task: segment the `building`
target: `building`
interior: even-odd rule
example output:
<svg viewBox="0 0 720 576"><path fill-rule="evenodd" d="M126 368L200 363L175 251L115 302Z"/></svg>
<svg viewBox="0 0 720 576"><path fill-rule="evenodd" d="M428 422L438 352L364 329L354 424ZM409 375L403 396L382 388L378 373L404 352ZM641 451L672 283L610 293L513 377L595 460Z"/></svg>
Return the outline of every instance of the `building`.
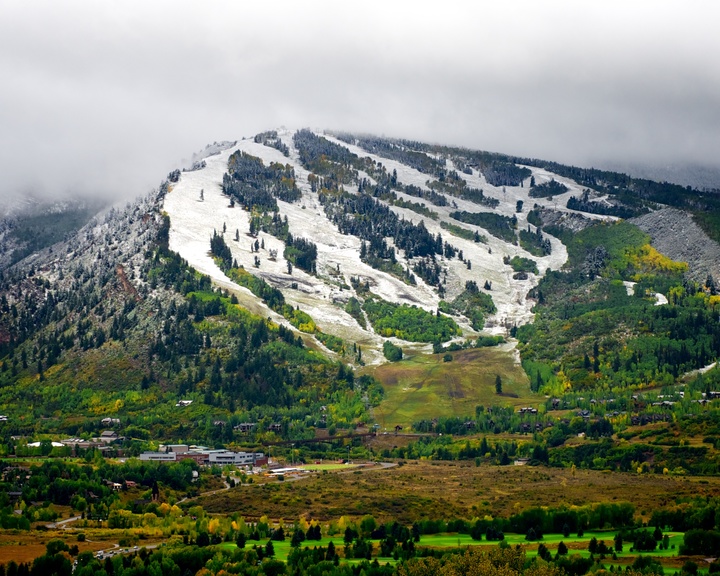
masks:
<svg viewBox="0 0 720 576"><path fill-rule="evenodd" d="M103 443L95 440L84 440L80 438L69 438L61 441L62 445L69 446L73 449L74 454L77 448L78 449L86 450L94 448L98 448L105 445Z"/></svg>
<svg viewBox="0 0 720 576"><path fill-rule="evenodd" d="M101 434L97 440L104 443L111 443L117 441L119 438L117 432L110 430L104 430Z"/></svg>
<svg viewBox="0 0 720 576"><path fill-rule="evenodd" d="M255 453L224 451L211 451L208 456L208 460L209 464L216 464L220 465L225 464L230 464L242 466L251 465L256 465L257 461L265 459L263 453Z"/></svg>
<svg viewBox="0 0 720 576"><path fill-rule="evenodd" d="M176 453L178 461L189 459L195 461L199 465L205 465L208 461L208 456L206 453L198 452L183 452L181 453Z"/></svg>
<svg viewBox="0 0 720 576"><path fill-rule="evenodd" d="M160 451L173 452L179 454L187 453L189 450L189 446L184 444L172 444L168 445L160 445L159 448Z"/></svg>
<svg viewBox="0 0 720 576"><path fill-rule="evenodd" d="M242 433L248 433L258 424L249 422L245 422L236 425L232 428L235 430L239 430Z"/></svg>
<svg viewBox="0 0 720 576"><path fill-rule="evenodd" d="M177 454L173 452L144 452L140 454L139 459L143 461L173 462L177 460Z"/></svg>

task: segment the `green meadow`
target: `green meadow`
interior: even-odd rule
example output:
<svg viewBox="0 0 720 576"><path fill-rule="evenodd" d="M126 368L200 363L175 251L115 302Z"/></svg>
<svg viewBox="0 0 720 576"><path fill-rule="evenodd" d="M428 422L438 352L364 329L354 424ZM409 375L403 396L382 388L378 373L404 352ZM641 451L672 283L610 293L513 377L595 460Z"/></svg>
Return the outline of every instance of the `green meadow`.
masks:
<svg viewBox="0 0 720 576"><path fill-rule="evenodd" d="M375 410L375 416L381 427L408 426L419 420L450 416L474 416L476 406L503 405L521 406L536 405L544 399L530 390L527 376L508 352L498 348L481 348L451 352L452 360L448 362L441 361L444 354L417 354L397 362L383 365L376 368L372 374L382 382L385 392L384 400ZM495 384L498 374L502 381L502 394L497 394Z"/></svg>
<svg viewBox="0 0 720 576"><path fill-rule="evenodd" d="M569 549L568 555L579 555L586 558L591 556L588 550L589 541L594 537L599 541L604 541L608 547L612 547L617 531L586 531L581 538L575 535L565 537L561 534L547 534L540 540L528 542L522 534L505 533L504 545L514 546L518 545L526 547L528 557L536 557L539 544L544 544L554 556L560 541L564 542ZM639 554L655 557L662 562L667 573L673 573L678 569L667 562L678 556L678 549L682 543L684 534L680 532L668 532L669 540L669 548L665 550L657 549L651 552L642 552L630 551L632 542L624 542L622 553L617 553L617 560L612 558L612 554L605 556L600 562L605 564L624 565L631 564ZM473 540L469 534L449 533L422 535L416 547L441 549L464 548L472 546L497 546L501 544L497 541ZM338 553L342 552L344 545L342 534L331 537L325 537L317 541L303 541L300 546L304 548L325 547L332 541ZM291 551L290 538L293 531L288 527L285 541L272 541L276 559L286 562ZM248 541L245 547L250 549L254 545L265 547L269 539L264 539L258 542ZM390 557L378 557L380 563L388 562L393 564L397 561ZM228 550L237 547L233 542L220 545ZM371 539L376 552L379 548L379 540ZM358 560L348 559L351 563Z"/></svg>

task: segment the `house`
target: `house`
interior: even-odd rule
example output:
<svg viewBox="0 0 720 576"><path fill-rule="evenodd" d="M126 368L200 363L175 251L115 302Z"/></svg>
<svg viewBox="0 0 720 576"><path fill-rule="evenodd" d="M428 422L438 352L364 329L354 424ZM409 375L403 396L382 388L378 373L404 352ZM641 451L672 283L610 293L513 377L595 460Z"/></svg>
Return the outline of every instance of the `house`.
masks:
<svg viewBox="0 0 720 576"><path fill-rule="evenodd" d="M119 439L118 435L115 431L111 430L107 430L102 432L98 440L104 443L111 443L116 441Z"/></svg>

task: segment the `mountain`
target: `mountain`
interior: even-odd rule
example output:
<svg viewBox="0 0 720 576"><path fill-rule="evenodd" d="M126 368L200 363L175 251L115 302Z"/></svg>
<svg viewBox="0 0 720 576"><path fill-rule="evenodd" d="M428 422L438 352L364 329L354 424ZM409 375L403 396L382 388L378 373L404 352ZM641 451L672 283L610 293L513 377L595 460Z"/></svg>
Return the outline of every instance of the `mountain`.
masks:
<svg viewBox="0 0 720 576"><path fill-rule="evenodd" d="M320 430L404 426L429 430L471 421L489 432L528 432L513 408L533 406L549 414L531 424L553 447L551 410L562 408L590 411L582 424L601 435L632 423L631 395L680 385L688 373L711 364L720 352L715 292L718 198L710 192L534 159L364 135L280 130L233 142L218 142L195 155L191 168L171 173L147 198L88 217L97 207L78 205L57 217L47 212L4 222L0 291L0 410L4 435L88 435L98 431L102 417L120 418L132 452L158 440L216 443L312 439ZM715 378L713 371L688 391L687 401L696 401ZM657 217L674 213L677 226L656 227ZM507 416L486 417L485 406L507 407ZM690 258L688 244L709 247L704 256ZM606 403L611 395L617 404L616 416ZM251 435L239 425L253 423Z"/></svg>
<svg viewBox="0 0 720 576"><path fill-rule="evenodd" d="M44 200L29 196L20 201L10 201L0 207L1 216L0 223L0 271L5 268L68 237L73 234L106 206L106 202L75 198L52 201Z"/></svg>

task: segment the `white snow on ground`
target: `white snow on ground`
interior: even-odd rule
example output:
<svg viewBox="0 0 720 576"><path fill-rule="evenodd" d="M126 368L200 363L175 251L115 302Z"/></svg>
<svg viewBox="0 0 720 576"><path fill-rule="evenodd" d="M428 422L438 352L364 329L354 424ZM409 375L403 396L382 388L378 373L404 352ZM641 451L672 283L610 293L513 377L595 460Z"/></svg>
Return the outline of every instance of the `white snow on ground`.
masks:
<svg viewBox="0 0 720 576"><path fill-rule="evenodd" d="M717 362L714 362L704 367L699 369L698 372L701 374L703 374L709 371L714 368L717 364Z"/></svg>
<svg viewBox="0 0 720 576"><path fill-rule="evenodd" d="M421 282L416 287L408 286L398 279L369 267L359 260L360 239L343 235L327 220L315 194L311 193L307 179L308 173L291 154L289 160L276 150L250 140L242 140L232 147L205 158L205 168L183 173L166 197L164 207L171 219L170 246L199 271L210 276L216 285L235 292L251 310L288 325L284 319L273 313L246 290L233 283L216 265L209 253L210 239L214 231L221 233L225 224L225 238L235 259L247 270L282 288L288 303L301 309L311 315L321 330L362 345L365 363L381 361L382 356L378 351L384 341L370 330L364 330L342 308L353 292L340 286L349 284L350 276L369 279L373 292L389 301L419 305L429 310L436 309L439 299L432 289ZM287 272L287 264L282 256L284 245L274 237L261 233L257 239L265 243L258 255L262 264L256 269L251 244L256 240L249 236L249 214L238 207L230 208L228 198L222 194L221 184L229 156L239 148L268 162L293 163L298 184L303 191L303 199L295 203L278 202L281 216L287 216L291 233L295 236L309 238L318 245L317 278L294 267L291 276ZM277 250L277 261L269 260L270 250ZM240 241L234 241L236 230L239 232ZM289 288L297 282L297 290ZM204 200L200 200L201 189Z"/></svg>
<svg viewBox="0 0 720 576"><path fill-rule="evenodd" d="M532 308L535 302L527 299L527 293L540 281L538 276L530 273L528 280L513 280L513 270L502 262L504 257L522 256L536 260L541 278L548 269L560 269L567 259L567 251L564 245L554 237L547 235L552 245L552 254L541 258L531 255L520 247L509 244L493 236L481 227L455 221L448 215L455 210L474 212L496 212L510 217L515 214L518 218L518 229L527 228L527 212L533 205L527 195L528 188L512 187L498 188L491 185L474 170L473 175L459 174L465 179L470 187L483 189L486 195L498 199L501 203L494 209L452 196L446 196L450 204L444 207L439 207L421 199L398 193L403 199L423 203L431 210L440 215L438 222L409 210L392 207L395 212L414 222L424 221L426 227L433 234L441 233L444 240L463 251L464 257L471 261L472 267L469 271L461 261L440 259L441 263L449 267L454 274L448 274L447 299L451 300L462 291L467 280L475 280L481 288L488 279L492 284L491 295L497 309L496 313L487 319L484 332L495 334L506 334L510 327L531 322L533 318ZM404 184L413 184L427 190L426 182L434 178L396 161L368 153L358 146L349 145L335 138L325 135L329 140L346 147L352 152L362 157L368 157L384 165L389 172L396 170L398 181ZM448 221L479 233L487 238L487 244L473 242L456 237L440 227L440 220ZM525 206L522 213L515 213L517 199L524 200Z"/></svg>
<svg viewBox="0 0 720 576"><path fill-rule="evenodd" d="M692 370L687 372L683 374L681 378L686 381L699 375L705 374L717 366L717 362L713 362L698 369Z"/></svg>
<svg viewBox="0 0 720 576"><path fill-rule="evenodd" d="M668 300L666 296L662 294L658 293L653 294L655 295L656 301L655 305L657 306L664 305L668 304Z"/></svg>
<svg viewBox="0 0 720 576"><path fill-rule="evenodd" d="M655 305L657 306L664 305L668 304L668 300L666 296L662 294L658 293L653 293L652 296L654 296L656 300ZM625 286L627 293L630 296L634 295L636 282L623 281L623 285Z"/></svg>
<svg viewBox="0 0 720 576"><path fill-rule="evenodd" d="M568 191L562 194L549 198L530 198L526 192L525 207L527 210L531 209L535 203L545 208L551 208L557 211L580 214L587 218L609 222L619 220L616 216L601 215L568 209L566 205L568 200L571 196L580 197L587 188L579 185L572 180L555 174L541 168L518 164L531 170L537 185L545 183L553 179L563 184L568 187ZM594 196L592 200L598 202L604 202L608 197L599 195L594 190L590 189ZM523 184L527 187L523 189L529 192L530 177ZM517 191L518 187L513 189ZM516 199L524 199L520 197Z"/></svg>
<svg viewBox="0 0 720 576"><path fill-rule="evenodd" d="M344 310L344 303L355 293L346 287L351 276L369 280L373 292L391 302L413 304L434 312L439 302L437 292L417 278L418 286L410 286L388 274L377 271L359 260L360 239L343 235L327 219L315 193L310 190L307 170L302 167L292 143L292 132L279 130L279 135L292 151L288 159L275 149L249 140L211 145L194 159L204 159L205 167L184 172L165 198L164 209L171 218L170 246L200 272L209 275L216 285L234 292L245 306L264 317L290 325L247 291L233 282L216 266L209 253L210 239L214 231L223 232L234 258L247 270L282 289L287 302L311 315L321 330L362 346L365 363L382 362L381 346L383 340L369 328L364 330ZM513 270L503 263L503 257L523 256L536 260L541 276L549 268L560 269L567 259L567 250L557 239L550 236L553 253L539 259L521 248L501 241L479 227L453 222L487 237L487 244L471 242L454 236L440 227L439 222L402 208L391 207L395 212L416 223L423 220L431 234L441 233L444 240L458 248L471 263L470 271L461 260L440 258L440 264L448 269L446 298L450 300L463 291L466 280L475 280L481 288L487 280L492 283L491 295L498 310L487 322L485 332L504 335L510 327L532 321L534 301L527 298L528 291L538 283L539 277L531 273L527 280L513 280ZM249 214L237 206L231 208L221 186L229 155L239 149L270 162L290 163L294 167L298 186L304 197L296 203L278 202L281 216L287 216L291 234L312 240L318 246L317 277L296 268L288 275L282 241L262 232L257 239L265 244L257 254L250 251L255 239L249 236ZM528 187L492 187L474 170L472 175L462 174L469 186L483 189L487 195L498 199L501 203L495 211L508 216L517 215L519 228L527 228L527 213L534 203L555 208L555 201L527 197ZM430 176L398 162L369 154L359 148L325 136L362 157L371 157L391 171L395 169L400 182L425 188ZM491 209L465 200L449 197L450 205L443 208L400 193L404 199L424 203L443 220L451 221L448 214L455 209L477 212ZM537 183L554 178L566 184L571 190L557 199L557 209L563 209L567 196L583 192L575 183L532 167ZM430 350L430 345L401 343L404 348ZM523 212L515 214L516 200L525 201ZM277 261L270 260L270 250L277 250ZM256 254L261 260L259 268L253 266ZM462 324L466 334L474 333L467 324Z"/></svg>

